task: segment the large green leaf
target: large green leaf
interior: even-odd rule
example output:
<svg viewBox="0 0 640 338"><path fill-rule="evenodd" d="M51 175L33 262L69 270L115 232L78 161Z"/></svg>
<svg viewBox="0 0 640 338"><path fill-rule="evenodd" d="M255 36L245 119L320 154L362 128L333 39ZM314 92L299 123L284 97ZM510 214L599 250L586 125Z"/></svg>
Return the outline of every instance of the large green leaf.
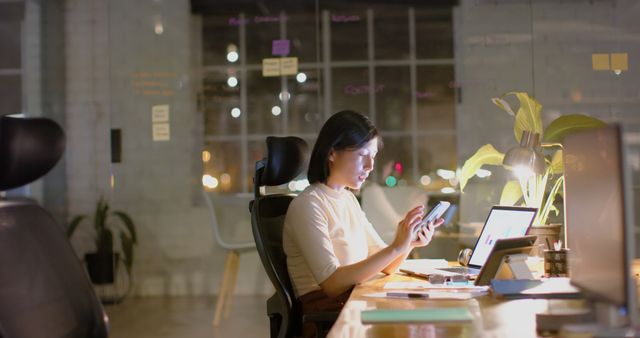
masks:
<svg viewBox="0 0 640 338"><path fill-rule="evenodd" d="M85 215L78 215L80 216L75 216L70 223L68 228L67 229L66 234L69 239L73 234L77 228L78 226L86 217Z"/></svg>
<svg viewBox="0 0 640 338"><path fill-rule="evenodd" d="M497 98L492 98L492 102L497 106L508 113L510 115L515 117L515 113L512 109L510 105L505 99L496 97Z"/></svg>
<svg viewBox="0 0 640 338"><path fill-rule="evenodd" d="M484 165L502 165L504 154L499 152L490 144L486 144L477 150L475 154L466 160L461 170L459 179L460 183L460 191L463 191L469 179L475 175L476 171Z"/></svg>
<svg viewBox="0 0 640 338"><path fill-rule="evenodd" d="M106 202L101 195L97 204L94 216L94 226L97 234L102 233L106 226L106 219L108 215L108 211L109 207L107 202Z"/></svg>
<svg viewBox="0 0 640 338"><path fill-rule="evenodd" d="M507 95L511 94L516 96L520 102L520 107L516 114L514 128L514 135L518 143L520 143L523 131L528 131L542 135L543 129L541 115L542 105L537 101L525 92L512 92L507 94Z"/></svg>
<svg viewBox="0 0 640 338"><path fill-rule="evenodd" d="M559 174L563 173L564 169L563 162L563 152L562 150L558 150L553 154L550 165L550 169L551 173L555 174Z"/></svg>
<svg viewBox="0 0 640 338"><path fill-rule="evenodd" d="M564 176L560 176L555 182L549 193L545 202L541 207L536 218L536 225L545 225L550 211L555 210L557 216L558 210L554 206L555 198L558 193L563 185L564 181Z"/></svg>
<svg viewBox="0 0 640 338"><path fill-rule="evenodd" d="M542 134L543 130L541 115L542 106L538 101L531 97L525 92L509 92L497 98L492 98L492 102L497 106L511 115L515 116L514 129L514 136L518 143L520 142L523 130L530 131L535 133ZM516 114L509 104L504 98L510 95L514 95L519 100L520 106Z"/></svg>
<svg viewBox="0 0 640 338"><path fill-rule="evenodd" d="M605 126L606 124L600 120L589 116L578 114L573 114L569 115L564 115L559 117L550 123L548 127L545 130L543 140L545 142L561 143L566 135L577 131Z"/></svg>
<svg viewBox="0 0 640 338"><path fill-rule="evenodd" d="M511 180L506 183L503 189L500 200L500 205L507 206L512 206L516 204L523 196L522 191L519 180Z"/></svg>
<svg viewBox="0 0 640 338"><path fill-rule="evenodd" d="M134 224L132 219L125 213L121 211L113 211L113 214L117 216L122 221L129 233L132 241L134 244L137 243L137 236Z"/></svg>
<svg viewBox="0 0 640 338"><path fill-rule="evenodd" d="M133 262L134 254L133 250L134 240L123 232L121 232L120 235L121 243L124 256L124 260L125 266L129 275L131 276L131 270Z"/></svg>

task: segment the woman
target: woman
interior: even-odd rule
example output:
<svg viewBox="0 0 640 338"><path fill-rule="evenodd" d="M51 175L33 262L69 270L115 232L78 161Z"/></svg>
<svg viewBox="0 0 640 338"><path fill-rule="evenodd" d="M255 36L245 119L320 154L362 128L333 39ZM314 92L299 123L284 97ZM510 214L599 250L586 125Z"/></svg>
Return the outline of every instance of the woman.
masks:
<svg viewBox="0 0 640 338"><path fill-rule="evenodd" d="M309 186L291 202L284 224L283 246L287 259L288 269L296 295L301 301L303 313L340 310L354 285L363 282L380 272L392 274L409 254L412 248L424 246L430 242L436 227L443 223L441 219L424 227L418 228L424 213L424 206L418 206L409 211L399 223L393 242L389 245L385 244L367 219L355 197L349 189L356 190L360 188L371 171L381 142L378 132L368 118L361 114L351 111L341 111L330 117L321 129L311 155L308 172ZM305 326L305 337L308 332Z"/></svg>

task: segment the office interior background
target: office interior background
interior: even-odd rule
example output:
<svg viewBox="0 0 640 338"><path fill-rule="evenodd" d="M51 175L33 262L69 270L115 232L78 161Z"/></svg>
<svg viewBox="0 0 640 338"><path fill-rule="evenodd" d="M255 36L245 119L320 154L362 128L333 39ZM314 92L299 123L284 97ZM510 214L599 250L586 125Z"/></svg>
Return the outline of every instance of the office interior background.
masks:
<svg viewBox="0 0 640 338"><path fill-rule="evenodd" d="M640 178L640 75L637 64L640 51L640 2L629 0L600 0L316 1L94 0L2 0L0 8L0 113L48 117L60 123L67 135L65 158L43 180L8 193L31 196L41 202L62 225L75 215L92 213L100 196L133 217L139 234L133 270L128 298L181 296L216 297L221 283L227 252L216 241L210 214L202 197L203 189L211 196L222 237L231 242L252 242L248 204L252 198L254 163L265 155L266 135L297 135L311 144L326 118L342 108L366 113L380 130L385 143L369 181L382 185L389 195L413 187L429 196L429 201L448 199L460 206L452 224L442 230L452 235L436 240L421 256L454 259L457 252L449 244L468 224L483 222L491 206L498 203L501 187L509 174L501 167L488 168L490 175L472 180L462 194L451 176L480 145L490 143L503 152L515 145L512 118L493 104L490 99L511 91L526 91L542 103L545 125L559 116L579 113L624 125L634 183ZM273 291L254 250L241 256L235 293L266 298ZM297 57L298 69L294 75L266 77L262 75L262 60L286 55L281 49L274 56L273 40L289 40L287 57ZM79 257L93 248L91 227L82 227L71 239ZM600 64L594 60L599 55L625 62ZM101 292L122 292L116 287ZM118 315L118 304L109 311ZM638 186L633 187L638 205Z"/></svg>

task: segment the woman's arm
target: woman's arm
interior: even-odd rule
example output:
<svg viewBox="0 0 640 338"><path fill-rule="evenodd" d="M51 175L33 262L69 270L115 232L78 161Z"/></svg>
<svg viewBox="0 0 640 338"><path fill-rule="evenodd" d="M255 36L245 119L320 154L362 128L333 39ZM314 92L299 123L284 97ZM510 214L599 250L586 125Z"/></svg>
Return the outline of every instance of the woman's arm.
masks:
<svg viewBox="0 0 640 338"><path fill-rule="evenodd" d="M412 243L410 248L403 254L382 270L382 272L388 275L395 273L399 267L405 260L408 256L413 248L425 246L430 243L437 227L444 223L444 219L439 219L434 222L429 223L419 231L417 239Z"/></svg>
<svg viewBox="0 0 640 338"><path fill-rule="evenodd" d="M349 265L345 265L341 266L324 281L320 285L324 292L331 297L336 297L350 289L356 284L363 282L382 270L401 255L403 248L395 248L391 246L387 247L359 262Z"/></svg>
<svg viewBox="0 0 640 338"><path fill-rule="evenodd" d="M405 260L409 255L412 249L409 249L408 251L403 254L399 256L382 270L382 272L388 275L395 273L399 267Z"/></svg>
<svg viewBox="0 0 640 338"><path fill-rule="evenodd" d="M386 268L393 268L393 272L409 253L413 245L424 240L413 241L414 228L419 225L424 208L421 206L415 208L408 212L405 218L399 223L395 238L392 244L363 260L353 264L340 266L326 279L319 284L326 294L331 297L335 297L350 289L354 285L362 282L370 278L374 275L384 270L392 271ZM419 237L424 235L420 233Z"/></svg>

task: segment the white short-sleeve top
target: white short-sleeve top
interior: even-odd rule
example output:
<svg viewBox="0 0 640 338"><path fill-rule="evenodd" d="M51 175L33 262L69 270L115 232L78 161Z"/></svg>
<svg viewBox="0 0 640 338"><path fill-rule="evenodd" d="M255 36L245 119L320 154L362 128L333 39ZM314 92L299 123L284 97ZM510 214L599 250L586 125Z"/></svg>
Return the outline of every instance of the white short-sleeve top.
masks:
<svg viewBox="0 0 640 338"><path fill-rule="evenodd" d="M387 246L374 229L366 217L353 193L346 189L337 191L321 183L316 183L309 186L291 202L285 219L283 238L283 248L286 255L289 274L297 297L319 289L319 284L328 278L339 266L352 264L363 260Z"/></svg>

